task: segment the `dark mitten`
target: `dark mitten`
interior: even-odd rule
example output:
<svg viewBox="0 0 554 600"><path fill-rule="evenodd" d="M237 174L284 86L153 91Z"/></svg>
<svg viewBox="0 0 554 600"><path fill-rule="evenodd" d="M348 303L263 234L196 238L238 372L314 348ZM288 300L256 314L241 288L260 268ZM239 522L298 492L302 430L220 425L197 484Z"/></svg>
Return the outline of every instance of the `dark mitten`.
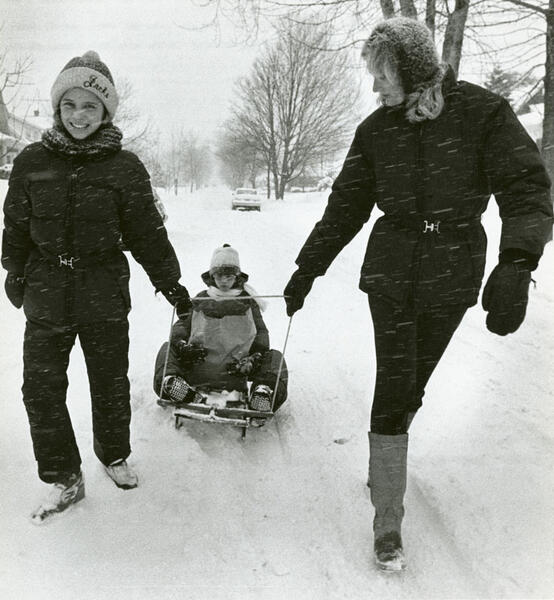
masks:
<svg viewBox="0 0 554 600"><path fill-rule="evenodd" d="M161 292L172 306L175 306L180 319L192 310L192 305L189 294L186 288L177 282L176 284L168 288L160 289Z"/></svg>
<svg viewBox="0 0 554 600"><path fill-rule="evenodd" d="M311 274L307 273L299 269L294 272L284 290L287 313L289 317L302 308L306 297L311 290L315 277Z"/></svg>
<svg viewBox="0 0 554 600"><path fill-rule="evenodd" d="M183 340L179 340L173 347L176 354L180 362L184 366L188 366L204 362L207 354L207 350L199 344L193 343L190 344Z"/></svg>
<svg viewBox="0 0 554 600"><path fill-rule="evenodd" d="M227 367L227 371L231 374L238 374L249 375L255 372L259 367L261 363L262 359L262 354L258 352L249 355L244 357L238 360L231 362Z"/></svg>
<svg viewBox="0 0 554 600"><path fill-rule="evenodd" d="M482 303L484 310L488 313L486 321L487 328L492 332L503 336L516 331L524 320L528 299L528 291L531 278L531 273L526 263L514 262L501 262L494 269L488 279L483 292Z"/></svg>
<svg viewBox="0 0 554 600"><path fill-rule="evenodd" d="M9 272L6 277L5 284L5 292L12 305L18 309L23 305L25 281L23 277L18 276L14 273Z"/></svg>

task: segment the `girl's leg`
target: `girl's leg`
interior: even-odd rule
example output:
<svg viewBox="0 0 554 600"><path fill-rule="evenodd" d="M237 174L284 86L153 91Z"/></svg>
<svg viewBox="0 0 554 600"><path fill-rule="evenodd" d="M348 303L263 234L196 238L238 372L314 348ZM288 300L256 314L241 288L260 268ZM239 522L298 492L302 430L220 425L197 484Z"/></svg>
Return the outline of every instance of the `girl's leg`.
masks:
<svg viewBox="0 0 554 600"><path fill-rule="evenodd" d="M84 355L88 373L91 393L94 443L94 450L100 461L107 466L119 459L126 459L130 453L130 426L131 414L128 373L128 352L129 348L128 323L126 320L101 323L80 327L79 336Z"/></svg>
<svg viewBox="0 0 554 600"><path fill-rule="evenodd" d="M27 321L24 337L24 349L23 398L29 421L35 456L38 464L38 472L40 479L47 483L59 483L80 472L81 460L66 403L66 395L68 383L67 374L70 352L75 340L75 332L68 329L55 329Z"/></svg>

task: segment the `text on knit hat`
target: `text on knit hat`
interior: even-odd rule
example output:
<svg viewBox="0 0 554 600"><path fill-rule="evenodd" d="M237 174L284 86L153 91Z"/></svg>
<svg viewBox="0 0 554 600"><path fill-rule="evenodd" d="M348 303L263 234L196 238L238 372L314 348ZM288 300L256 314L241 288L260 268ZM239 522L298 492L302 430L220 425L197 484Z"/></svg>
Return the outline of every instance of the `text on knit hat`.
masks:
<svg viewBox="0 0 554 600"><path fill-rule="evenodd" d="M100 59L99 55L93 51L88 51L80 57L74 57L64 67L56 79L51 89L52 108L56 111L65 92L73 88L80 88L95 94L102 102L106 109L110 119L113 120L118 106L119 100L111 73L106 65Z"/></svg>

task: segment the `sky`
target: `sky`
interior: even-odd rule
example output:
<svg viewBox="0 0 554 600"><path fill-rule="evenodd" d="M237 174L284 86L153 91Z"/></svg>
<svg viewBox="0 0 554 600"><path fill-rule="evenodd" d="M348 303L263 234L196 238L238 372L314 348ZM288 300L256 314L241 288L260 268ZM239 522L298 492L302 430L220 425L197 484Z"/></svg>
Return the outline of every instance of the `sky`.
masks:
<svg viewBox="0 0 554 600"><path fill-rule="evenodd" d="M210 18L210 10L199 7L189 0L0 0L1 46L9 51L8 58L30 56L33 62L32 69L28 74L25 96L49 99L51 85L62 68L72 57L81 55L88 50L95 50L110 69L117 85L118 77L127 79L133 87L137 108L152 118L161 131L174 131L182 126L186 129L193 128L201 133L213 131L223 118L231 100L234 80L247 73L258 51L258 47L232 43L218 44L214 28L198 29Z"/></svg>

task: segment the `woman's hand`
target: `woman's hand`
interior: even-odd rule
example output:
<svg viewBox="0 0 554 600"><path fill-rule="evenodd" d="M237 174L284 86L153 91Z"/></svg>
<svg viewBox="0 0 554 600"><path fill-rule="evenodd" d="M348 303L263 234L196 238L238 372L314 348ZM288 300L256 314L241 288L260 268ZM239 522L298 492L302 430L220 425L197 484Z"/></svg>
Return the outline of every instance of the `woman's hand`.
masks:
<svg viewBox="0 0 554 600"><path fill-rule="evenodd" d="M484 289L482 299L483 309L488 313L486 321L487 328L492 332L502 336L515 332L522 323L525 317L528 300L528 291L531 278L531 272L528 265L524 262L500 262L494 269L489 277Z"/></svg>
<svg viewBox="0 0 554 600"><path fill-rule="evenodd" d="M311 274L307 273L299 269L294 272L284 290L287 314L290 318L296 312L302 308L306 297L311 290L315 277Z"/></svg>

